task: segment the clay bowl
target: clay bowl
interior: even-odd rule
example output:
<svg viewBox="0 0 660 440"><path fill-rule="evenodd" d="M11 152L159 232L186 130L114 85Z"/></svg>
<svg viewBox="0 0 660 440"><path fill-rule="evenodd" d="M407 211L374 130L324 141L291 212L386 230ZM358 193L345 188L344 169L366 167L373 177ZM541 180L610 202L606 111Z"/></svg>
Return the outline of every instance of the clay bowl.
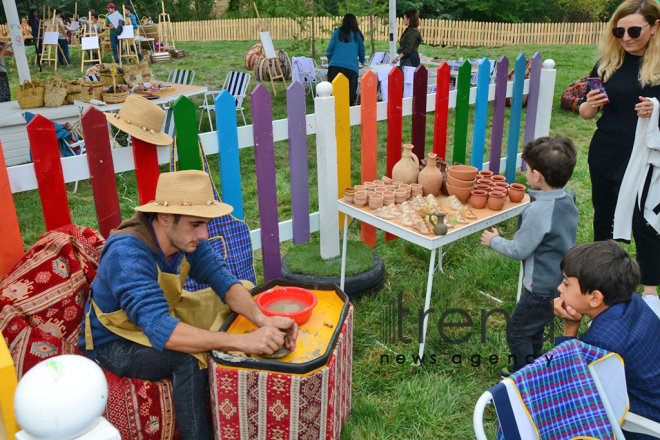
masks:
<svg viewBox="0 0 660 440"><path fill-rule="evenodd" d="M395 186L400 187L402 185L406 185L401 181L395 181L391 184L397 185Z"/></svg>
<svg viewBox="0 0 660 440"><path fill-rule="evenodd" d="M457 179L463 180L465 181L469 181L473 180L476 176L478 169L475 167L464 165L456 165L448 167L447 172Z"/></svg>
<svg viewBox="0 0 660 440"><path fill-rule="evenodd" d="M398 188L397 186L392 184L388 185L387 184L384 186L388 191L392 191L392 192Z"/></svg>
<svg viewBox="0 0 660 440"><path fill-rule="evenodd" d="M483 190L487 192L487 193L490 191L491 185L485 184L478 184L478 182L475 186L475 189L478 190Z"/></svg>
<svg viewBox="0 0 660 440"><path fill-rule="evenodd" d="M509 194L509 198L512 202L517 203L523 200L525 193L526 188L524 185L517 183L513 183L510 185Z"/></svg>
<svg viewBox="0 0 660 440"><path fill-rule="evenodd" d="M373 191L376 187L376 185L372 182L364 182L364 186L365 186L367 190L369 190Z"/></svg>
<svg viewBox="0 0 660 440"><path fill-rule="evenodd" d="M488 170L482 170L477 173L477 178L490 178L494 174L492 171Z"/></svg>
<svg viewBox="0 0 660 440"><path fill-rule="evenodd" d="M383 196L381 195L374 195L369 198L369 204L370 208L375 209L377 209L383 206Z"/></svg>
<svg viewBox="0 0 660 440"><path fill-rule="evenodd" d="M389 185L393 184L394 180L387 176L383 176L381 179L385 185Z"/></svg>
<svg viewBox="0 0 660 440"><path fill-rule="evenodd" d="M344 195L354 195L356 191L356 189L352 187L347 187L345 188L344 189Z"/></svg>
<svg viewBox="0 0 660 440"><path fill-rule="evenodd" d="M386 185L385 184L383 181L379 180L374 180L373 182L377 187L382 186Z"/></svg>
<svg viewBox="0 0 660 440"><path fill-rule="evenodd" d="M354 203L357 207L361 207L365 206L367 202L366 198L364 199L354 199Z"/></svg>
<svg viewBox="0 0 660 440"><path fill-rule="evenodd" d="M447 189L450 195L455 195L459 199L461 203L466 204L470 198L471 192L474 188L473 186L467 188L463 188L452 186L454 185L447 184Z"/></svg>
<svg viewBox="0 0 660 440"><path fill-rule="evenodd" d="M481 209L485 207L488 199L488 191L476 189L471 191L470 203L474 209Z"/></svg>
<svg viewBox="0 0 660 440"><path fill-rule="evenodd" d="M365 190L367 189L366 186L362 185L357 185L353 188L355 188L356 192L359 191Z"/></svg>
<svg viewBox="0 0 660 440"><path fill-rule="evenodd" d="M388 191L384 186L378 186L380 187L376 187L375 190L376 193L380 193L381 194Z"/></svg>
<svg viewBox="0 0 660 440"><path fill-rule="evenodd" d="M488 199L488 208L494 211L498 211L502 209L506 198L504 193L500 191L490 191Z"/></svg>
<svg viewBox="0 0 660 440"><path fill-rule="evenodd" d="M344 201L348 203L354 203L354 196L352 195L344 195Z"/></svg>
<svg viewBox="0 0 660 440"><path fill-rule="evenodd" d="M506 181L506 177L501 175L494 175L489 178L494 182L504 182Z"/></svg>
<svg viewBox="0 0 660 440"><path fill-rule="evenodd" d="M494 182L490 179L485 179L477 179L476 183L478 184L487 185L490 187L492 186Z"/></svg>
<svg viewBox="0 0 660 440"><path fill-rule="evenodd" d="M465 188L476 185L476 178L470 181L461 180L456 178L449 174L447 176L447 183L453 186L458 187Z"/></svg>
<svg viewBox="0 0 660 440"><path fill-rule="evenodd" d="M318 302L316 295L310 291L299 287L285 286L287 287L277 287L267 291L258 296L256 300L259 307L266 316L279 316L292 318L299 326L305 324L310 318L314 309ZM286 299L299 301L307 306L297 311L287 312L276 312L269 309L277 302Z"/></svg>
<svg viewBox="0 0 660 440"><path fill-rule="evenodd" d="M491 186L491 190L496 191L500 191L505 193L505 197L508 193L509 184L505 182L494 182L492 188Z"/></svg>

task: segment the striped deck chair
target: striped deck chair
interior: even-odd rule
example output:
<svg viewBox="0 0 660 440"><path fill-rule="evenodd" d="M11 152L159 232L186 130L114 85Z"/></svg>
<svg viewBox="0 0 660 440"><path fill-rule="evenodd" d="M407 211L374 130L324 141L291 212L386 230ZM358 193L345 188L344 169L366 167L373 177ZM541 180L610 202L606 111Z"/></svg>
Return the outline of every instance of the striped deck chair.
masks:
<svg viewBox="0 0 660 440"><path fill-rule="evenodd" d="M245 125L246 125L246 122L242 105L243 100L246 96L247 91L251 78L251 74L240 72L230 71L227 75L223 84L223 89L228 91L236 100L236 111L240 111ZM213 125L210 113L215 110L214 100L221 91L206 91L203 105L199 107L202 111L199 124L198 130L200 130L204 112L207 112L211 130L213 132ZM209 95L211 98L211 102L209 102Z"/></svg>
<svg viewBox="0 0 660 440"><path fill-rule="evenodd" d="M195 70L179 69L174 69L169 72L167 82L178 84L187 85L192 85L195 75Z"/></svg>

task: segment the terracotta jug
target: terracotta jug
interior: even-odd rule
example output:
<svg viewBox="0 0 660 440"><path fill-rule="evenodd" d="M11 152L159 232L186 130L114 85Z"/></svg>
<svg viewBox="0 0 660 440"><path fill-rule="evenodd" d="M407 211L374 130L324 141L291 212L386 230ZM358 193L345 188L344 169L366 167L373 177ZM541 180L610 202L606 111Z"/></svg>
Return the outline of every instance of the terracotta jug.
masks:
<svg viewBox="0 0 660 440"><path fill-rule="evenodd" d="M429 222L433 225L434 229L434 233L437 235L446 235L448 228L444 221L445 213L434 213L428 216Z"/></svg>
<svg viewBox="0 0 660 440"><path fill-rule="evenodd" d="M443 179L442 184L440 191L443 195L449 195L447 188L447 163L443 159L436 157L436 165L442 174ZM428 160L424 159L420 161L420 166L419 168L420 172L426 167Z"/></svg>
<svg viewBox="0 0 660 440"><path fill-rule="evenodd" d="M426 166L419 174L418 179L418 183L422 185L423 189L423 194L425 197L431 194L436 197L441 188L443 181L443 177L441 171L437 168L436 161L437 156L433 153L428 153L428 160Z"/></svg>
<svg viewBox="0 0 660 440"><path fill-rule="evenodd" d="M392 170L392 178L396 181L400 181L406 184L417 183L419 172L419 161L416 155L412 151L414 146L411 144L404 144L401 160L395 164Z"/></svg>

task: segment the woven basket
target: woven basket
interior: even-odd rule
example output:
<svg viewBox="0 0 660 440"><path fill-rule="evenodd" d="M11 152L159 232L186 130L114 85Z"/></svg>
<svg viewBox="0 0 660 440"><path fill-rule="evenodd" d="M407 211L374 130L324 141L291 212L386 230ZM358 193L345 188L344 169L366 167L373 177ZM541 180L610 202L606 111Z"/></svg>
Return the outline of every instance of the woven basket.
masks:
<svg viewBox="0 0 660 440"><path fill-rule="evenodd" d="M21 86L14 88L14 93L21 109L27 109L43 107L44 105L44 95L45 89L41 83L36 80L31 82L26 79Z"/></svg>
<svg viewBox="0 0 660 440"><path fill-rule="evenodd" d="M129 93L130 92L123 92L119 93L104 93L102 94L103 100L106 104L114 104L123 103L126 99Z"/></svg>
<svg viewBox="0 0 660 440"><path fill-rule="evenodd" d="M144 81L139 69L136 65L128 67L124 69L124 73L123 77L125 81L130 87L134 87L134 85L138 85L138 86L142 85Z"/></svg>
<svg viewBox="0 0 660 440"><path fill-rule="evenodd" d="M67 95L67 101L72 102L75 100L83 101L84 102L89 103L91 99L102 100L102 96L103 86L101 82L95 81L78 80L73 83L81 88L80 93L72 94Z"/></svg>
<svg viewBox="0 0 660 440"><path fill-rule="evenodd" d="M67 84L67 93L68 95L80 93L82 90L81 86L77 84L77 81L72 82L74 83Z"/></svg>
<svg viewBox="0 0 660 440"><path fill-rule="evenodd" d="M68 81L58 76L53 76L50 83L46 84L44 96L44 103L46 107L55 108L59 107L65 103L66 103Z"/></svg>
<svg viewBox="0 0 660 440"><path fill-rule="evenodd" d="M113 85L112 80L112 75L103 73L100 76L101 81L104 86L108 87ZM118 85L122 84L126 84L126 83L123 77L119 74L115 76L115 84Z"/></svg>

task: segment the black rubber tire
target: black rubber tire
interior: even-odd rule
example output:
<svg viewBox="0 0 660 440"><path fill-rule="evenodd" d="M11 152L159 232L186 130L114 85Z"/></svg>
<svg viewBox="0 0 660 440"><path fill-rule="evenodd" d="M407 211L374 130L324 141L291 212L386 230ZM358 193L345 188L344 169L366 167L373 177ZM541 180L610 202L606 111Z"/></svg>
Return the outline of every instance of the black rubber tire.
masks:
<svg viewBox="0 0 660 440"><path fill-rule="evenodd" d="M377 292L381 290L384 284L385 276L385 266L383 261L379 255L374 252L374 265L372 268L360 273L349 276L346 275L344 292L350 299L354 300L370 292ZM340 277L318 277L302 274L292 273L288 267L286 260L286 255L282 260L282 278L290 280L308 283L328 283L340 286Z"/></svg>

